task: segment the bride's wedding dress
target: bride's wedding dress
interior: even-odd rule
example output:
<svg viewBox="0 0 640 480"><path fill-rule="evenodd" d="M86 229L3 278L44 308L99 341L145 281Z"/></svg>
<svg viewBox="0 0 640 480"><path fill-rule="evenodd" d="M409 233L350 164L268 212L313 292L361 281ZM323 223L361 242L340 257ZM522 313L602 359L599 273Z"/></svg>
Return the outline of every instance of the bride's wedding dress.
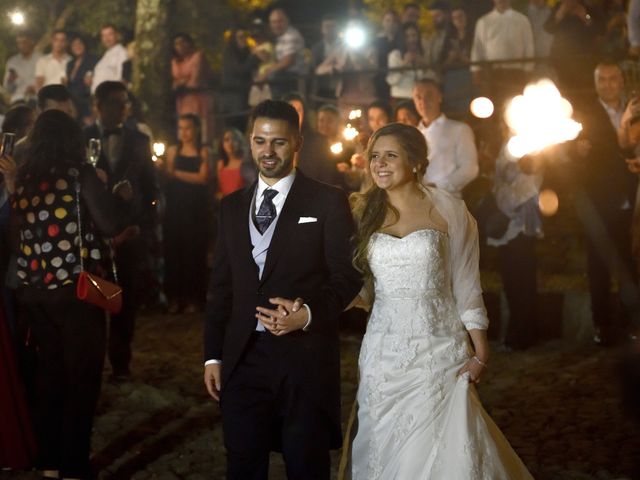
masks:
<svg viewBox="0 0 640 480"><path fill-rule="evenodd" d="M468 382L467 375L456 378L456 373L472 355L466 329L487 329L488 322L482 301L478 269L478 246L476 225L461 201L433 189L427 189L441 216L448 221L447 232L431 229L419 230L401 238L382 233L373 234L369 246L369 261L374 276L375 300L359 358L360 382L357 398L359 405L357 434L352 447L352 473L355 480L395 479L400 480L524 480L533 478L500 431L482 407L474 386Z"/></svg>

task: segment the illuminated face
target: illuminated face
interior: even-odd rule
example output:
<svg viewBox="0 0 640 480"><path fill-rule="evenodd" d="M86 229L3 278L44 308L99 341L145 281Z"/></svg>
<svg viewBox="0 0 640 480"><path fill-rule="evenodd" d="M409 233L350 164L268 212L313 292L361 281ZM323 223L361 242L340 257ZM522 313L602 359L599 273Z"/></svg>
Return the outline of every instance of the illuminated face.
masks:
<svg viewBox="0 0 640 480"><path fill-rule="evenodd" d="M317 129L319 133L331 139L335 138L339 135L340 123L340 119L337 113L325 110L321 110L318 114L317 125Z"/></svg>
<svg viewBox="0 0 640 480"><path fill-rule="evenodd" d="M393 35L398 29L398 23L394 14L389 12L383 16L382 23L382 27L384 32Z"/></svg>
<svg viewBox="0 0 640 480"><path fill-rule="evenodd" d="M116 45L118 41L118 37L117 33L114 29L110 27L106 27L101 30L101 40L104 47L108 49Z"/></svg>
<svg viewBox="0 0 640 480"><path fill-rule="evenodd" d="M595 86L598 96L605 102L616 102L620 100L624 87L624 78L621 69L616 65L600 65L595 72Z"/></svg>
<svg viewBox="0 0 640 480"><path fill-rule="evenodd" d="M33 52L34 48L34 41L29 36L19 35L16 39L16 44L19 51L23 56L28 56Z"/></svg>
<svg viewBox="0 0 640 480"><path fill-rule="evenodd" d="M238 146L234 135L232 131L228 131L224 133L222 141L222 147L227 156L230 157L234 156L238 149Z"/></svg>
<svg viewBox="0 0 640 480"><path fill-rule="evenodd" d="M368 125L372 132L376 131L385 125L389 123L389 118L385 110L380 108L374 107L368 110L367 115Z"/></svg>
<svg viewBox="0 0 640 480"><path fill-rule="evenodd" d="M81 39L77 38L76 38L71 41L70 47L72 54L76 57L81 57L79 56L85 55L84 54L86 50L85 45Z"/></svg>
<svg viewBox="0 0 640 480"><path fill-rule="evenodd" d="M420 118L416 116L414 112L407 108L399 108L396 114L396 121L403 124L411 126L417 126L419 122Z"/></svg>
<svg viewBox="0 0 640 480"><path fill-rule="evenodd" d="M108 129L116 127L124 122L130 105L130 101L126 91L116 91L118 92L113 92L102 102L98 103L98 111L101 123L103 127Z"/></svg>
<svg viewBox="0 0 640 480"><path fill-rule="evenodd" d="M191 143L195 141L196 135L196 128L194 124L191 120L187 119L179 119L178 124L178 138L180 142L185 143Z"/></svg>
<svg viewBox="0 0 640 480"><path fill-rule="evenodd" d="M419 34L416 28L408 28L405 32L405 42L407 49L411 51L415 51L418 47L419 43Z"/></svg>
<svg viewBox="0 0 640 480"><path fill-rule="evenodd" d="M462 9L457 9L452 12L451 16L451 20L454 27L459 31L463 31L466 27L467 23L467 19L465 11Z"/></svg>
<svg viewBox="0 0 640 480"><path fill-rule="evenodd" d="M67 37L65 33L59 32L52 36L51 42L52 48L52 52L56 54L60 54L64 53L67 47Z"/></svg>
<svg viewBox="0 0 640 480"><path fill-rule="evenodd" d="M370 168L373 180L378 187L387 190L392 190L404 186L410 182L415 181L415 175L408 160L408 154L393 135L385 135L378 138L373 145L369 154Z"/></svg>
<svg viewBox="0 0 640 480"><path fill-rule="evenodd" d="M263 179L269 183L269 179L273 180L272 184L288 175L293 170L295 153L300 150L302 142L299 132L284 120L259 117L254 122L251 138L251 149L253 158Z"/></svg>
<svg viewBox="0 0 640 480"><path fill-rule="evenodd" d="M269 17L269 22L272 33L276 36L280 36L285 33L289 25L287 15L281 10L274 10Z"/></svg>
<svg viewBox="0 0 640 480"><path fill-rule="evenodd" d="M189 54L191 50L191 46L189 42L185 38L181 37L176 37L173 43L174 50L178 57L183 57Z"/></svg>
<svg viewBox="0 0 640 480"><path fill-rule="evenodd" d="M440 115L441 111L442 95L436 85L419 83L415 85L413 92L413 98L416 109L421 117L423 119L429 122L433 121Z"/></svg>

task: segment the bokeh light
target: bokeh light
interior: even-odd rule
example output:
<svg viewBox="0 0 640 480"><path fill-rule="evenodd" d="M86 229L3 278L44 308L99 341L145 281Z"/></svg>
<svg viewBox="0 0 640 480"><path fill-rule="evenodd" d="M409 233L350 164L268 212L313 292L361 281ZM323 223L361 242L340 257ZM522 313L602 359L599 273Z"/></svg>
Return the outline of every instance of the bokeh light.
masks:
<svg viewBox="0 0 640 480"><path fill-rule="evenodd" d="M485 119L491 117L494 111L494 104L489 98L485 97L476 97L470 104L470 110L473 115L478 118Z"/></svg>
<svg viewBox="0 0 640 480"><path fill-rule="evenodd" d="M539 207L542 214L546 216L552 216L556 214L558 210L559 206L559 200L558 196L555 191L550 189L546 189L541 191L538 198Z"/></svg>

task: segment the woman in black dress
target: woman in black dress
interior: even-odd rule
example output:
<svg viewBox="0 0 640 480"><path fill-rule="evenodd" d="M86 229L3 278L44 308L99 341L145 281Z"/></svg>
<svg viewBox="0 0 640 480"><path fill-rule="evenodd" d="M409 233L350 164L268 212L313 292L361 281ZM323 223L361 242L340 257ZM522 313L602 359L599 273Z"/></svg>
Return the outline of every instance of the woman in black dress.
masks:
<svg viewBox="0 0 640 480"><path fill-rule="evenodd" d="M196 313L203 303L206 286L206 260L209 201L207 186L210 175L208 152L201 142L201 126L199 118L191 113L179 116L178 129L179 143L168 148L166 172L169 178L165 191L166 205L164 224L165 280L165 292L169 300L169 313L174 314L184 308L186 313Z"/></svg>

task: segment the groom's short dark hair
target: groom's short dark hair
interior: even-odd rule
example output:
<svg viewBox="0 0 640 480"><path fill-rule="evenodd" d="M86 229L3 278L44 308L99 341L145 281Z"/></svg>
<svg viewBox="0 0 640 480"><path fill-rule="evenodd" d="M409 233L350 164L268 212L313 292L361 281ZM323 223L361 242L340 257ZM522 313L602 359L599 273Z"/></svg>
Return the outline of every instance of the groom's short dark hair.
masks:
<svg viewBox="0 0 640 480"><path fill-rule="evenodd" d="M251 116L251 123L252 127L257 118L266 118L278 120L282 120L288 123L295 131L299 131L299 117L295 108L285 101L277 100L265 100L254 107Z"/></svg>

